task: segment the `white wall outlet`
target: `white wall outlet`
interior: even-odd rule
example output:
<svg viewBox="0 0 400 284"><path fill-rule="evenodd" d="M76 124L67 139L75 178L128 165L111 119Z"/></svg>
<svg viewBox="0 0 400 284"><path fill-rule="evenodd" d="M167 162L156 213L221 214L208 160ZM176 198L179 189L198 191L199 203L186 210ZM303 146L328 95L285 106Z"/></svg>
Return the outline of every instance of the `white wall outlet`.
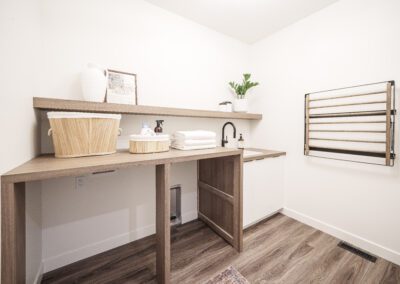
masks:
<svg viewBox="0 0 400 284"><path fill-rule="evenodd" d="M75 178L75 189L78 190L83 190L85 187L85 178L84 176L80 176Z"/></svg>

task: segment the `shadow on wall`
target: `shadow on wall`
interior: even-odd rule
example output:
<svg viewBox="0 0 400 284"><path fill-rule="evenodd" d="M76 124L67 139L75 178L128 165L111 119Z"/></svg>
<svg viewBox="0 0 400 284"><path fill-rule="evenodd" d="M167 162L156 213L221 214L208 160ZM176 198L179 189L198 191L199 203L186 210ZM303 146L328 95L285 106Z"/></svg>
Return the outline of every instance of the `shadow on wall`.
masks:
<svg viewBox="0 0 400 284"><path fill-rule="evenodd" d="M155 166L140 166L129 169L126 169L108 173L100 174L94 174L76 178L65 178L43 181L43 229L74 223L77 223L94 218L103 218L108 215L119 214L118 212L124 212L124 220L129 220L129 224L134 227L146 224L154 224L155 218ZM189 163L173 164L171 177L172 175L171 185L178 183L182 184L183 188L183 196L186 194L196 193L196 162L190 162ZM124 223L122 219L118 222Z"/></svg>

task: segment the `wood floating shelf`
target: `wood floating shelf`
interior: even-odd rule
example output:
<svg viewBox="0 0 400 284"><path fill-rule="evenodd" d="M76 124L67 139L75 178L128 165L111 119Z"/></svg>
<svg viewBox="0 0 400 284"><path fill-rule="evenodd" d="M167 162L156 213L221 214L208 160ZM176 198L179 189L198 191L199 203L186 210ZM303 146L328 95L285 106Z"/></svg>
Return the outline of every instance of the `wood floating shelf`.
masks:
<svg viewBox="0 0 400 284"><path fill-rule="evenodd" d="M226 112L177 108L161 107L153 106L133 105L106 103L91 102L76 100L69 100L49 98L33 97L33 107L37 109L51 111L71 111L84 112L107 113L116 113L134 115L145 115L164 116L187 117L208 118L231 119L262 120L262 114Z"/></svg>

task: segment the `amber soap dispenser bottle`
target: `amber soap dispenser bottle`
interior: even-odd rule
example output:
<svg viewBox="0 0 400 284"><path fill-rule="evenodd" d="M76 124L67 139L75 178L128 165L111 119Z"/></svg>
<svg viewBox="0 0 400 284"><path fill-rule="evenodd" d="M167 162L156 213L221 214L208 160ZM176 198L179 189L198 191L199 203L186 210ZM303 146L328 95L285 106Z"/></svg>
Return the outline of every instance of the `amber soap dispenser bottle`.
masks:
<svg viewBox="0 0 400 284"><path fill-rule="evenodd" d="M164 121L165 120L156 120L157 125L156 126L154 130L155 133L158 134L162 133L163 131L162 125Z"/></svg>

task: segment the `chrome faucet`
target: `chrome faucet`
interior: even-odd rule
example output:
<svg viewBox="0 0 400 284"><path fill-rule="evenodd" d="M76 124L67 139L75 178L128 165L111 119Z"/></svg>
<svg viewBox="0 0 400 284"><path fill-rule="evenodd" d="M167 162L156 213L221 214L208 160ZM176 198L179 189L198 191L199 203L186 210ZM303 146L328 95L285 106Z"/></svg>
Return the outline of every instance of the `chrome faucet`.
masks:
<svg viewBox="0 0 400 284"><path fill-rule="evenodd" d="M236 129L235 125L231 122L227 122L223 125L222 130L222 144L221 142L222 147L225 147L225 144L228 143L227 135L226 138L225 136L225 128L227 125L231 125L233 128L233 138L236 138ZM224 136L225 138L225 139L224 140Z"/></svg>

